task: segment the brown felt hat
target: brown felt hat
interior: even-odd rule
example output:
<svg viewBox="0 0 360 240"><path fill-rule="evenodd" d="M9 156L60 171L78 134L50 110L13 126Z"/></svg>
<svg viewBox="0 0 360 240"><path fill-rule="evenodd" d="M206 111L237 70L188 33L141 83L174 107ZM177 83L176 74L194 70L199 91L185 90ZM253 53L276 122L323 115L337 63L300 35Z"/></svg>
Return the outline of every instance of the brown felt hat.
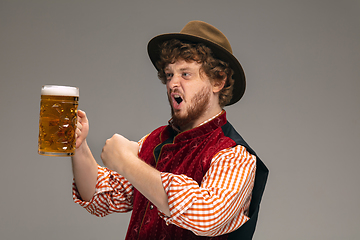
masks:
<svg viewBox="0 0 360 240"><path fill-rule="evenodd" d="M241 65L234 55L233 56L231 46L225 35L215 27L203 21L191 21L178 33L171 33L158 35L150 40L148 44L148 53L151 60L155 67L160 58L159 56L160 52L160 45L164 42L171 39L177 39L181 41L196 43L203 43L211 49L215 57L228 63L234 72L233 78L235 82L233 90L233 96L230 102L227 106L235 103L241 99L245 91L246 85L245 75Z"/></svg>

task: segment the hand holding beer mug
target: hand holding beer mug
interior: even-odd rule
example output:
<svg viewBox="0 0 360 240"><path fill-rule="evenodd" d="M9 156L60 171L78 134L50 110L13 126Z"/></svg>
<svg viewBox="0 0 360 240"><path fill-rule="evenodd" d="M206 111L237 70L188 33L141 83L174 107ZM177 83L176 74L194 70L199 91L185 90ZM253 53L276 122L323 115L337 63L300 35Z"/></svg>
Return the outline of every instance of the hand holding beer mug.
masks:
<svg viewBox="0 0 360 240"><path fill-rule="evenodd" d="M38 153L42 155L53 156L70 156L74 155L76 142L75 137L75 133L77 122L77 112L79 93L79 89L76 87L49 85L42 86L41 95L39 129L38 149Z"/></svg>

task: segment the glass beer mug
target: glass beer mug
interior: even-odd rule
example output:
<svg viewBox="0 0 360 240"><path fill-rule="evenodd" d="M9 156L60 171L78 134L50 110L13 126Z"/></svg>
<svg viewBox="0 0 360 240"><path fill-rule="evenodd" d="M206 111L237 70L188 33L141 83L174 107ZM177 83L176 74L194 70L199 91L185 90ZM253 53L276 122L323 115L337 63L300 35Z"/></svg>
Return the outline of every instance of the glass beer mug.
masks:
<svg viewBox="0 0 360 240"><path fill-rule="evenodd" d="M41 96L39 126L38 153L42 155L53 156L72 156L75 152L75 143L76 145L75 133L77 121L77 112L79 93L79 89L76 87L49 85L42 86Z"/></svg>

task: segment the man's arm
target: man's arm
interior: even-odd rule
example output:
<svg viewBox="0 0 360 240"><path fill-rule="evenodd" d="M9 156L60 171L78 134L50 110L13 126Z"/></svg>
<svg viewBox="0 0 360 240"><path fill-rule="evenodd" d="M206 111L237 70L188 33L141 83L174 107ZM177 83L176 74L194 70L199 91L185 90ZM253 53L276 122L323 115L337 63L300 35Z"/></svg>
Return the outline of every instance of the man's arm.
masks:
<svg viewBox="0 0 360 240"><path fill-rule="evenodd" d="M81 197L85 201L89 201L93 196L95 192L95 188L97 179L98 171L97 163L92 154L87 144L86 140L89 130L89 124L85 112L78 110L78 125L76 131L76 150L75 154L72 158L72 163L73 173L76 185Z"/></svg>
<svg viewBox="0 0 360 240"><path fill-rule="evenodd" d="M138 143L130 141L122 136L117 134L116 133L113 137L107 140L101 155L103 162L108 168L117 172L123 176L139 191L160 210L166 215L170 217L170 212L168 202L168 197L163 186L160 172L141 160L138 156L139 147Z"/></svg>
<svg viewBox="0 0 360 240"><path fill-rule="evenodd" d="M161 173L164 188L167 193L171 216L170 218L160 215L167 222L192 231L197 235L206 236L216 236L228 233L237 229L249 219L248 214L254 182L256 169L256 156L251 155L243 146L238 145L232 148L225 149L221 151L213 157L211 165L204 177L200 187L196 181L184 175L177 175L165 172Z"/></svg>

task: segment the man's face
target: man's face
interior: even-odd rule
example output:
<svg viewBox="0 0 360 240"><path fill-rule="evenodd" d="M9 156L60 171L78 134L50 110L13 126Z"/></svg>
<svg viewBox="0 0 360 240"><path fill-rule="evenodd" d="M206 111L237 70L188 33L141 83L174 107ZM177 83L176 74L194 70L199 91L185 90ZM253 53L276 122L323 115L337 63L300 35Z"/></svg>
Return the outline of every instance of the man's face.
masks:
<svg viewBox="0 0 360 240"><path fill-rule="evenodd" d="M172 116L175 125L182 127L187 125L192 124L206 115L206 112L209 107L210 101L212 94L212 86L208 77L200 72L201 64L193 61L191 62L187 62L183 60L179 60L174 63L167 66L164 71L167 79L166 83L168 98L171 106Z"/></svg>

